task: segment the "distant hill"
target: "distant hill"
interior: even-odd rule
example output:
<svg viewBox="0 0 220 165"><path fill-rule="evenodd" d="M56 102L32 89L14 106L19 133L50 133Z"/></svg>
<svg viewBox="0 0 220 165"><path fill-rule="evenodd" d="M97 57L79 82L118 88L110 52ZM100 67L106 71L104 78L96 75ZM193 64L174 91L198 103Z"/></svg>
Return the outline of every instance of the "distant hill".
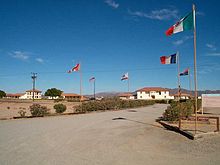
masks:
<svg viewBox="0 0 220 165"><path fill-rule="evenodd" d="M121 93L123 92L99 92L101 93L96 93L96 97L106 97L104 98L109 97L113 97L117 96ZM88 97L93 97L93 95L85 95Z"/></svg>
<svg viewBox="0 0 220 165"><path fill-rule="evenodd" d="M109 97L113 97L117 96L121 93L124 93L122 92L116 92L112 91L114 92L104 92L96 93L96 97L106 97L104 98ZM198 91L198 96L201 96L201 94L220 94L220 90L200 90L202 91ZM178 89L176 88L172 89L167 89L170 90L170 94L176 94L178 93ZM190 91L186 89L181 89L181 93L185 93L190 94ZM88 97L93 97L93 95L85 95ZM191 92L194 94L194 91Z"/></svg>
<svg viewBox="0 0 220 165"><path fill-rule="evenodd" d="M198 96L201 96L203 94L220 94L220 90L206 90L202 91L204 90L199 90L198 92ZM174 94L178 93L178 88L173 88L175 89L168 89L170 90L170 94ZM181 93L185 93L190 94L190 91L186 89L181 89ZM194 90L192 92L194 95Z"/></svg>

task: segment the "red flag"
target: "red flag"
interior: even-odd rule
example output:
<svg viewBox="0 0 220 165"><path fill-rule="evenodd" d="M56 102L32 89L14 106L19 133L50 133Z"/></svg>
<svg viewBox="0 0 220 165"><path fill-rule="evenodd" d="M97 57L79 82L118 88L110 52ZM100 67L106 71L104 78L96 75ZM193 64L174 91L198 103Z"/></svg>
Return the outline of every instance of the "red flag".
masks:
<svg viewBox="0 0 220 165"><path fill-rule="evenodd" d="M79 63L71 69L73 70L71 71L79 71L80 69L80 64Z"/></svg>

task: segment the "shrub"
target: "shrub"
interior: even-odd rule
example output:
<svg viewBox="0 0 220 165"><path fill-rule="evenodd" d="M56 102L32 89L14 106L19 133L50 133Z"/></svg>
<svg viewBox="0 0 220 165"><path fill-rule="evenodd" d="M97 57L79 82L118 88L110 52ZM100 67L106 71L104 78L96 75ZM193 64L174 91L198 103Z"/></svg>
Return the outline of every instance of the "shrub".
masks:
<svg viewBox="0 0 220 165"><path fill-rule="evenodd" d="M109 99L104 99L100 101L90 101L82 103L80 106L74 107L75 108L75 112L82 113L94 111L98 111L113 110L123 109L128 108L132 108L144 106L151 105L155 103L154 101L142 100L121 100L117 98L107 98Z"/></svg>
<svg viewBox="0 0 220 165"><path fill-rule="evenodd" d="M55 103L54 108L56 111L56 113L61 113L65 112L67 108L66 109L66 105L62 104L56 104Z"/></svg>
<svg viewBox="0 0 220 165"><path fill-rule="evenodd" d="M186 101L178 103L179 102L175 101L171 102L170 107L169 105L163 114L163 119L166 121L177 121L179 120L179 116L187 118L193 114L194 112L194 100L186 100ZM201 104L202 103L198 102L198 109L200 108Z"/></svg>
<svg viewBox="0 0 220 165"><path fill-rule="evenodd" d="M27 111L22 110L18 111L18 112L21 117L25 117L26 112Z"/></svg>
<svg viewBox="0 0 220 165"><path fill-rule="evenodd" d="M37 117L41 117L47 115L49 112L49 108L48 110L46 106L42 106L39 104L32 104L34 105L30 106L30 111L32 116Z"/></svg>

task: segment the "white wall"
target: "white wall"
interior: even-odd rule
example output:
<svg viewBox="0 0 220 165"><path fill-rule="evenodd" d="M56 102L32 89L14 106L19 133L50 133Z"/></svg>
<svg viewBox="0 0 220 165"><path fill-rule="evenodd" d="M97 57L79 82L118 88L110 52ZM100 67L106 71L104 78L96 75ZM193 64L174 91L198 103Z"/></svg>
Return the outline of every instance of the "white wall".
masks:
<svg viewBox="0 0 220 165"><path fill-rule="evenodd" d="M173 99L173 97L169 95L169 91L163 91L159 92L155 91L146 92L142 91L143 92L139 91L137 93L137 99L147 99L152 100L157 99L155 100L159 99L157 100L168 99Z"/></svg>

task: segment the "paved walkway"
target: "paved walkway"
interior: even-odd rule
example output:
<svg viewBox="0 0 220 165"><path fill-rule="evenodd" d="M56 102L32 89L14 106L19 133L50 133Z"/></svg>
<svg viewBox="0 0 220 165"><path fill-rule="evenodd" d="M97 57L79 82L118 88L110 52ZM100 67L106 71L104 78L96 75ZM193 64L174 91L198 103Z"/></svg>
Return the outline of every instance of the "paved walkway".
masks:
<svg viewBox="0 0 220 165"><path fill-rule="evenodd" d="M220 164L220 135L212 136L194 141L188 139L176 133L164 129L159 124L155 123L155 119L161 115L167 105L156 104L152 106L137 109L85 114L81 115L69 116L52 117L28 119L16 120L0 121L0 165L40 165L98 165L143 165L189 164L197 164L201 165L216 164Z"/></svg>

